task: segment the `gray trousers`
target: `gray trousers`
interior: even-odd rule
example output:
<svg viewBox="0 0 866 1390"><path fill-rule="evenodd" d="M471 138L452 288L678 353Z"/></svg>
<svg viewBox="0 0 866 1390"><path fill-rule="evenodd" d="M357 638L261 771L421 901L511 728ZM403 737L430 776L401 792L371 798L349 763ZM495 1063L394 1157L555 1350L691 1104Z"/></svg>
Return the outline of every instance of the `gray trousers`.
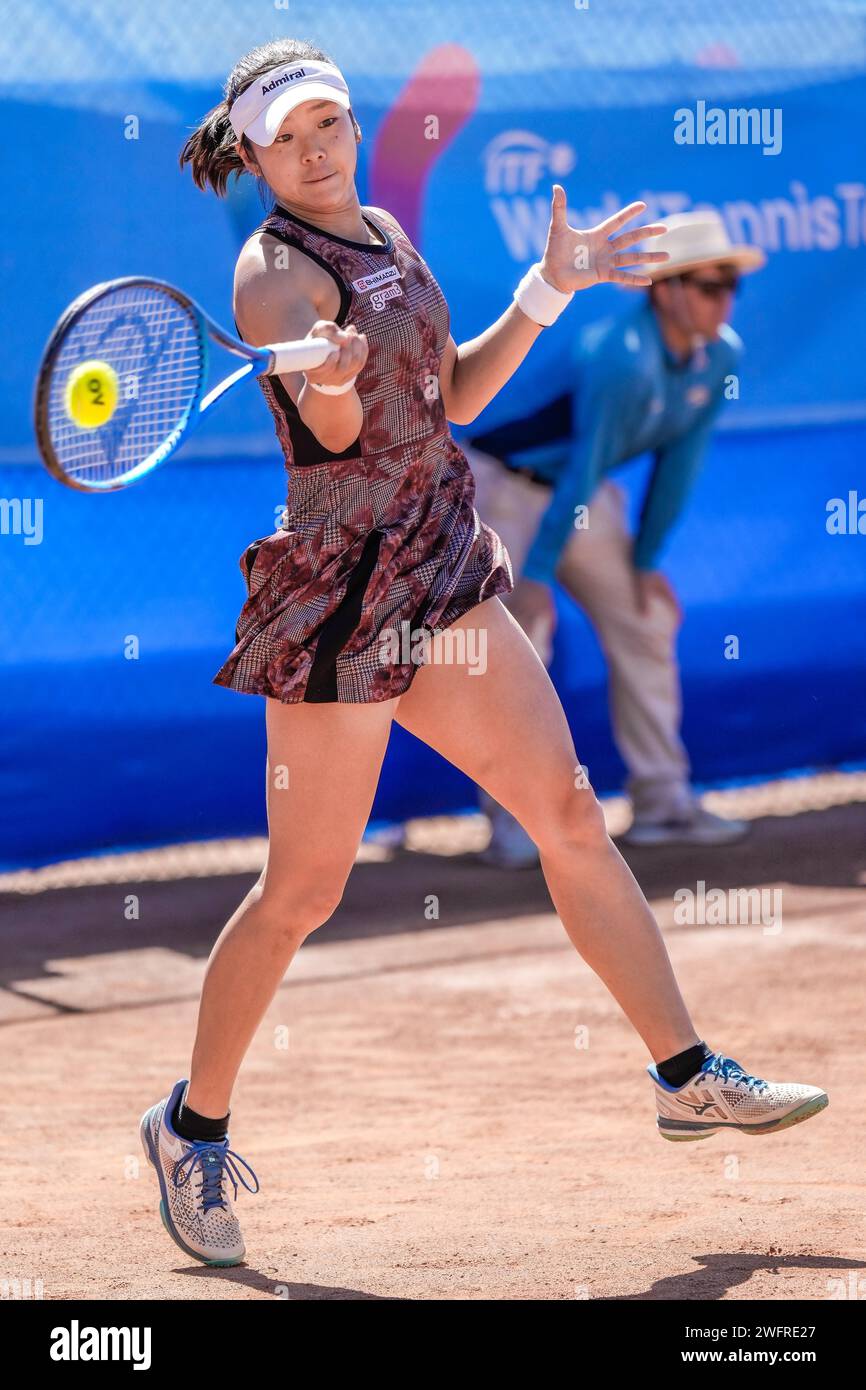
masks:
<svg viewBox="0 0 866 1390"><path fill-rule="evenodd" d="M625 493L608 478L599 485L588 507L588 528L574 531L562 551L556 577L590 619L608 666L608 699L614 742L628 770L626 788L636 818L673 816L693 803L688 755L680 737L682 702L676 643L679 620L673 606L658 597L651 599L648 613L640 614L635 601ZM516 583L551 492L508 470L496 459L472 447L464 447L476 482L476 507L481 518L498 533L509 552ZM552 655L552 626L543 621L527 634L546 666Z"/></svg>

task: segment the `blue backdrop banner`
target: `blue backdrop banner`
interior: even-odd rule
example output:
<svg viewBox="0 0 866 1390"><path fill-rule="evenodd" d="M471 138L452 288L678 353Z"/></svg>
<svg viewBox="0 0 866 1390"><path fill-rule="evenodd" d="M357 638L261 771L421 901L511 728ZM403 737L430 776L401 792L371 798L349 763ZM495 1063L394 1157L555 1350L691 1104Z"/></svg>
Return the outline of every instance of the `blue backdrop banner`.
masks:
<svg viewBox="0 0 866 1390"><path fill-rule="evenodd" d="M257 185L243 178L224 201L196 190L177 158L186 135L219 99L230 66L257 42L294 33L321 45L346 72L363 135L356 181L362 203L390 208L422 251L447 296L456 342L473 338L501 315L523 270L544 251L553 182L565 186L571 223L586 226L636 197L647 201L650 218L699 207L718 209L733 240L762 246L769 264L746 281L732 321L746 344L737 397L726 404L697 486L662 560L688 613L681 637L686 739L698 782L856 760L866 755L866 503L863 482L866 261L866 7L848 0L726 5L559 3L397 4L295 3L288 9L214 0L205 9L173 0L124 7L74 2L8 10L0 43L8 171L2 218L4 375L0 539L0 668L4 713L0 735L1 864L34 864L99 848L263 831L264 702L213 686L210 679L230 649L244 590L237 559L250 540L272 530L285 499L285 479L270 416L254 383L219 404L163 470L125 492L92 497L66 491L40 467L31 423L34 374L50 328L68 302L93 283L136 272L175 282L230 328L232 271L240 245L265 212ZM610 741L603 663L589 624L561 592L554 677L596 790L617 788L624 772ZM471 429L497 426L568 389L572 340L585 324L632 307L630 292L601 288L578 295ZM373 813L380 819L473 806L473 786L396 728ZM618 473L637 509L648 460ZM739 636L739 659L724 659L725 638Z"/></svg>

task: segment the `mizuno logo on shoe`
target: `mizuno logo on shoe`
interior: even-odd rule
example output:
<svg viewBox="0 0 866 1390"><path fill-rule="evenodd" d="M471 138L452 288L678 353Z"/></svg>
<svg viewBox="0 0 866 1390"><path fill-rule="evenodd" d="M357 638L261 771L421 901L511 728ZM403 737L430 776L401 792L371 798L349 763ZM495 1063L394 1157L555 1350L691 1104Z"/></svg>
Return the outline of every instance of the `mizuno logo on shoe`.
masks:
<svg viewBox="0 0 866 1390"><path fill-rule="evenodd" d="M714 1107L716 1103L715 1101L709 1101L697 1104L693 1103L677 1098L679 1103L687 1108L692 1109L696 1116L701 1116L706 1112Z"/></svg>

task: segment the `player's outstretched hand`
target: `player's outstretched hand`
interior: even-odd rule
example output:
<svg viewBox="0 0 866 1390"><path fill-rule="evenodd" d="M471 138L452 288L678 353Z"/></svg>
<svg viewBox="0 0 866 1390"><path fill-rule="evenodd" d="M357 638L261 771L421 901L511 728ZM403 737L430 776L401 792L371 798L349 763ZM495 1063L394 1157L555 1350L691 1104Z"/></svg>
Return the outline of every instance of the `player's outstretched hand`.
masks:
<svg viewBox="0 0 866 1390"><path fill-rule="evenodd" d="M651 277L639 272L626 272L623 267L668 261L670 256L667 252L629 251L630 246L666 231L664 224L644 225L618 236L613 236L623 225L645 211L647 204L636 200L590 230L579 230L569 225L566 216L566 193L561 185L554 183L547 243L541 265L542 274L547 281L562 292L581 290L596 284L607 282L638 288L649 286Z"/></svg>

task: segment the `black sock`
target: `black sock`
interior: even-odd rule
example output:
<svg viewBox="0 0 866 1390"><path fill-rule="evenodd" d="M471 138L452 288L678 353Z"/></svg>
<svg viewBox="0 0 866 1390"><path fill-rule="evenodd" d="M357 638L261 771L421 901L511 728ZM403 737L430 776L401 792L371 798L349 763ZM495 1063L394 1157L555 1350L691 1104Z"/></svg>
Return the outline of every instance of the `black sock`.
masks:
<svg viewBox="0 0 866 1390"><path fill-rule="evenodd" d="M670 1085L676 1087L682 1086L697 1073L706 1057L713 1055L712 1050L702 1041L697 1044L655 1066L660 1077Z"/></svg>
<svg viewBox="0 0 866 1390"><path fill-rule="evenodd" d="M186 1088L178 1101L171 1119L172 1128L179 1136L190 1141L211 1140L220 1141L226 1137L230 1113L219 1119L202 1116L185 1104Z"/></svg>

